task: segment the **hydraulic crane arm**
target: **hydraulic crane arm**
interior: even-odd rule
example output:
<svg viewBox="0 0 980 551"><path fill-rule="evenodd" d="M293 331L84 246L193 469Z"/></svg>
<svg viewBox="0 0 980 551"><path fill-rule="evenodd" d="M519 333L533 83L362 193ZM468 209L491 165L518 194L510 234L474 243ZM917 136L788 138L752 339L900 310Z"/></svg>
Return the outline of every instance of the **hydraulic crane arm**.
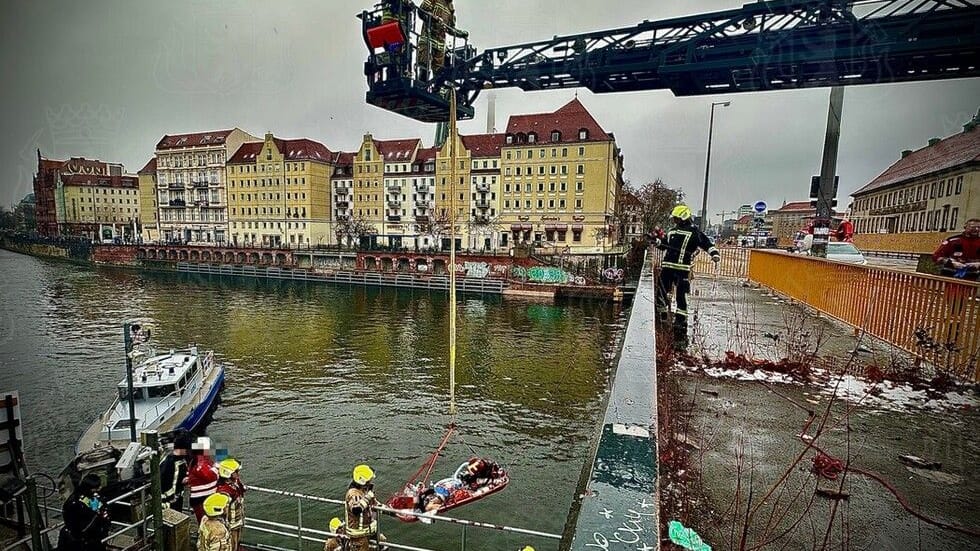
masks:
<svg viewBox="0 0 980 551"><path fill-rule="evenodd" d="M381 65L373 49L366 65L369 103L424 121L446 120L449 105L440 91L451 85L457 88L459 117L471 118L473 102L484 88L514 87L531 90L584 87L598 93L669 89L677 96L864 84L889 83L980 76L980 8L974 0L774 0L749 4L737 9L652 22L646 21L631 27L559 37L533 43L489 49L477 55L469 45L448 46L445 66L423 80L412 67L398 67L383 79L375 78ZM362 14L367 34L372 15L367 12ZM406 55L403 61L411 65L414 58Z"/></svg>

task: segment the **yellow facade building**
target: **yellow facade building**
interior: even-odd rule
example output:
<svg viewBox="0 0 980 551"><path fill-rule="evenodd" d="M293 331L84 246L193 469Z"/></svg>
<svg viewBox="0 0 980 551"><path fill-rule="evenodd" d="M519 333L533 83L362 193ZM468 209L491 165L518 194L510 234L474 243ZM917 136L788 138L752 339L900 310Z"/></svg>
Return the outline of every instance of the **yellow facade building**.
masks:
<svg viewBox="0 0 980 551"><path fill-rule="evenodd" d="M137 176L126 174L122 164L73 158L65 161L56 178L54 192L58 230L61 235L85 236L97 240L118 238L126 240L135 240L138 235L140 200Z"/></svg>
<svg viewBox="0 0 980 551"><path fill-rule="evenodd" d="M140 235L143 240L150 241L156 241L160 239L159 226L159 212L157 200L157 182L156 157L149 160L146 164L137 174L140 200L139 219L141 230Z"/></svg>
<svg viewBox="0 0 980 551"><path fill-rule="evenodd" d="M509 244L535 244L546 249L565 250L571 253L601 253L613 251L620 243L616 204L622 185L623 157L612 135L605 132L577 98L552 113L511 116L502 148L503 190L501 200L501 223L510 233Z"/></svg>
<svg viewBox="0 0 980 551"><path fill-rule="evenodd" d="M268 246L311 247L333 243L333 233L331 225L331 178L335 155L322 144L308 139L279 139L268 133L263 141L242 144L226 163L228 189L228 213L231 242L239 245Z"/></svg>

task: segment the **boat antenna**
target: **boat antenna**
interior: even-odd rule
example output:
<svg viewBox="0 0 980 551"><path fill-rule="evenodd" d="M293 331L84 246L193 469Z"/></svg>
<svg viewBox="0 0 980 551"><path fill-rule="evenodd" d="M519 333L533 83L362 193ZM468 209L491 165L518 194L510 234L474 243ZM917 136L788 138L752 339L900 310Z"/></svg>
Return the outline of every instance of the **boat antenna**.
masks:
<svg viewBox="0 0 980 551"><path fill-rule="evenodd" d="M456 409L455 396L456 329L456 257L455 253L456 233L456 177L457 153L456 92L454 87L450 86L449 91L449 131L450 181L450 212L448 217L450 225L450 248L449 291L450 312L449 326L449 355L450 395L449 414L451 418L451 425L455 424Z"/></svg>

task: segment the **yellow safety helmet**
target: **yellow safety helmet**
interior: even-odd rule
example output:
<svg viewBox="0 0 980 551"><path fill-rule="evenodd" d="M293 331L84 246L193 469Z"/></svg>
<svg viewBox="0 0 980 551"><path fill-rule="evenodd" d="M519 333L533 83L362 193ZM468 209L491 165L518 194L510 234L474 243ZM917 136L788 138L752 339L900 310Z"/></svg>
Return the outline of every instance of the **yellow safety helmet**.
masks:
<svg viewBox="0 0 980 551"><path fill-rule="evenodd" d="M338 529L342 526L343 522L337 517L333 517L329 523L329 531L335 533L336 533Z"/></svg>
<svg viewBox="0 0 980 551"><path fill-rule="evenodd" d="M519 551L535 551L533 547L531 546L525 546Z"/></svg>
<svg viewBox="0 0 980 551"><path fill-rule="evenodd" d="M241 468L241 464L233 458L227 458L220 462L218 465L219 476L223 478L230 478L232 474L239 470Z"/></svg>
<svg viewBox="0 0 980 551"><path fill-rule="evenodd" d="M364 485L374 479L376 473L367 465L363 464L355 467L352 476L354 482L360 485Z"/></svg>
<svg viewBox="0 0 980 551"><path fill-rule="evenodd" d="M214 493L205 499L203 506L204 511L207 516L219 516L224 514L226 508L230 502L230 498L226 495L221 493Z"/></svg>
<svg viewBox="0 0 980 551"><path fill-rule="evenodd" d="M691 209L687 206L683 204L678 204L672 211L671 216L683 220L687 220L691 219L692 215Z"/></svg>

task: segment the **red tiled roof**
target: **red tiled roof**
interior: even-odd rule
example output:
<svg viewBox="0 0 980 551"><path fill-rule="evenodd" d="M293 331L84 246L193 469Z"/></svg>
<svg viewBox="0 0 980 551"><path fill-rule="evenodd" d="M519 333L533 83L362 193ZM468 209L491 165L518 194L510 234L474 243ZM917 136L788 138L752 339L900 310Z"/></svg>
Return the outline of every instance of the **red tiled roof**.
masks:
<svg viewBox="0 0 980 551"><path fill-rule="evenodd" d="M612 140L611 136L604 131L579 100L576 98L553 113L510 116L507 128L507 133L512 135L520 133L527 134L533 131L536 135L535 144L562 143L571 143L585 141L605 141ZM584 140L578 140L578 134L581 129L587 130L588 138ZM555 129L561 133L558 141L552 141L552 133Z"/></svg>
<svg viewBox="0 0 980 551"><path fill-rule="evenodd" d="M394 140L374 140L374 143L380 153L386 161L405 162L411 162L413 155L417 149L421 147L421 140L417 138L412 139Z"/></svg>
<svg viewBox="0 0 980 551"><path fill-rule="evenodd" d="M416 164L417 163L435 160L439 149L438 147L431 147L429 148L420 148L417 152L415 159Z"/></svg>
<svg viewBox="0 0 980 551"><path fill-rule="evenodd" d="M157 164L156 156L150 159L138 173L139 174L156 174Z"/></svg>
<svg viewBox="0 0 980 551"><path fill-rule="evenodd" d="M472 158L499 158L502 146L505 144L506 134L500 133L494 134L479 134L467 136L460 136L464 146L470 153Z"/></svg>
<svg viewBox="0 0 980 551"><path fill-rule="evenodd" d="M753 221L754 217L753 215L745 215L741 217L736 221L737 226L738 225L744 225L748 224Z"/></svg>
<svg viewBox="0 0 980 551"><path fill-rule="evenodd" d="M933 173L971 163L980 162L980 130L974 128L948 137L933 145L924 147L900 159L869 183L850 195L856 196Z"/></svg>
<svg viewBox="0 0 980 551"><path fill-rule="evenodd" d="M625 207L637 206L641 205L640 199L632 192L624 188L620 200L621 204Z"/></svg>
<svg viewBox="0 0 980 551"><path fill-rule="evenodd" d="M63 184L67 186L101 186L131 188L138 188L138 178L131 176L116 176L83 174L65 174L61 179Z"/></svg>
<svg viewBox="0 0 980 551"><path fill-rule="evenodd" d="M348 167L353 166L354 156L357 154L353 152L336 152L334 158L333 162L335 166L339 166Z"/></svg>
<svg viewBox="0 0 980 551"><path fill-rule="evenodd" d="M794 213L815 212L815 208L811 206L809 201L798 201L788 203L777 209L771 212L778 213Z"/></svg>
<svg viewBox="0 0 980 551"><path fill-rule="evenodd" d="M308 139L287 139L273 138L277 148L284 156L286 161L296 161L305 160L332 163L335 155L321 143ZM253 163L264 146L264 142L246 142L228 159L227 164Z"/></svg>
<svg viewBox="0 0 980 551"><path fill-rule="evenodd" d="M156 150L167 149L224 144L225 140L235 129L172 135L166 135L157 143Z"/></svg>
<svg viewBox="0 0 980 551"><path fill-rule="evenodd" d="M236 152L227 160L226 164L236 164L253 163L255 162L255 158L261 151L264 145L264 142L247 142L242 144Z"/></svg>

